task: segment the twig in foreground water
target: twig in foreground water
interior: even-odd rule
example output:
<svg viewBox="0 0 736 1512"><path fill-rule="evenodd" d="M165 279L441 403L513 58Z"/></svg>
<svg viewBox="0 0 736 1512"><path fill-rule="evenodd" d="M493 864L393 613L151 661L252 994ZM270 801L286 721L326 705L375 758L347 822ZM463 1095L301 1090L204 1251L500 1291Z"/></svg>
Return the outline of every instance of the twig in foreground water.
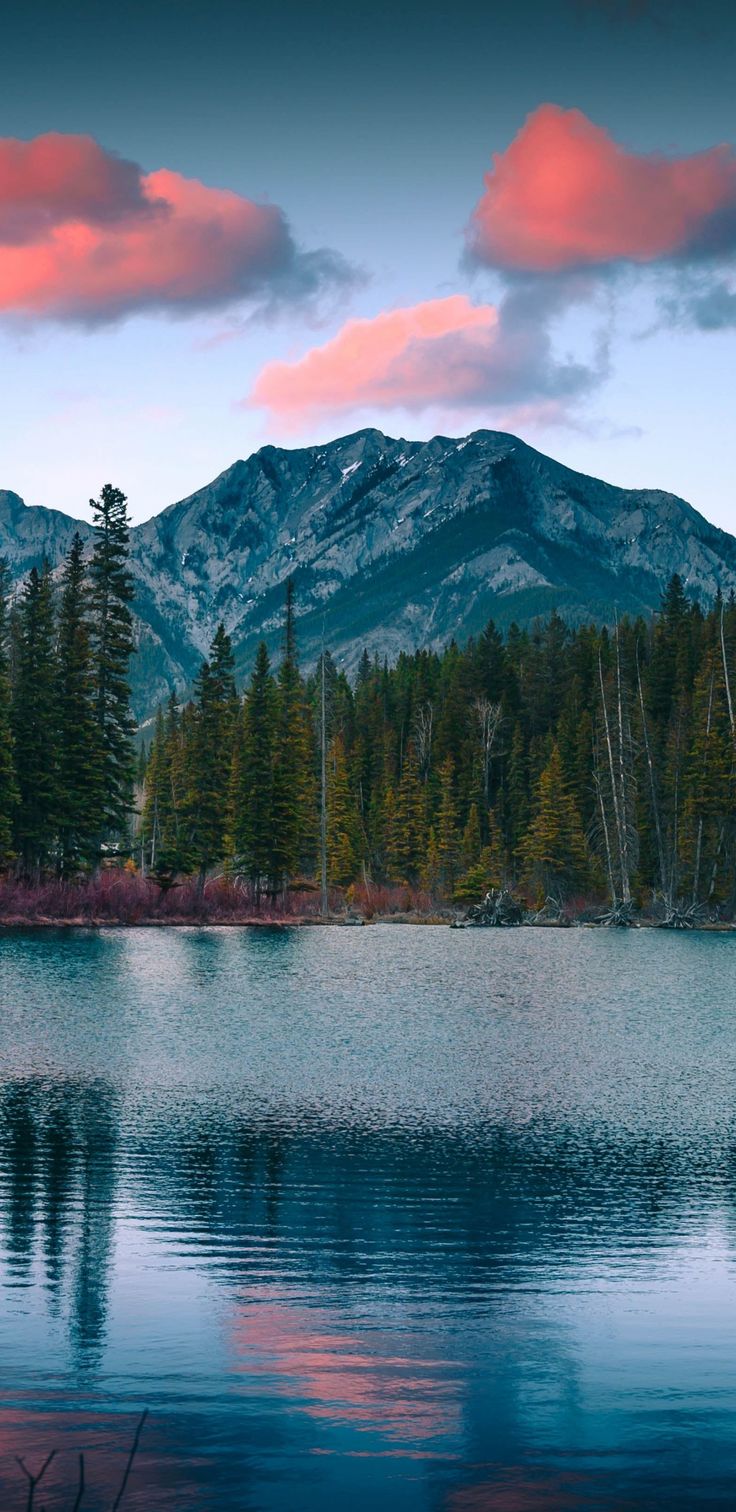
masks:
<svg viewBox="0 0 736 1512"><path fill-rule="evenodd" d="M79 1457L79 1479L77 1495L74 1505L73 1512L79 1512L84 1494L85 1490L85 1478L84 1455L81 1451Z"/></svg>
<svg viewBox="0 0 736 1512"><path fill-rule="evenodd" d="M138 1422L133 1442L128 1459L119 1492L112 1508L112 1512L116 1512L121 1504L138 1447L141 1433L148 1414L148 1408L144 1409Z"/></svg>
<svg viewBox="0 0 736 1512"><path fill-rule="evenodd" d="M15 1455L16 1461L27 1479L29 1486L27 1506L27 1512L33 1512L33 1506L36 1486L39 1484L42 1478L55 1456L56 1451L52 1450L47 1457L37 1475L33 1476L27 1467L23 1458Z"/></svg>

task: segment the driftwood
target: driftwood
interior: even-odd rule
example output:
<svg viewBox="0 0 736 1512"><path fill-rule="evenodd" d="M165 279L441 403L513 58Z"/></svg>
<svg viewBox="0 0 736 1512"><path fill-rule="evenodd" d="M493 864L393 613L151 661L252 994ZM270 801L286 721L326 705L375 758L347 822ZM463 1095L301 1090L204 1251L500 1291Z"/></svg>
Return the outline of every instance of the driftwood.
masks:
<svg viewBox="0 0 736 1512"><path fill-rule="evenodd" d="M679 902L668 907L664 919L660 921L658 928L677 930L687 930L696 928L706 922L707 916L707 910L703 904L694 903L689 905Z"/></svg>
<svg viewBox="0 0 736 1512"><path fill-rule="evenodd" d="M505 889L491 889L481 903L474 905L468 910L467 919L469 924L479 927L512 927L523 923L524 913L523 906Z"/></svg>
<svg viewBox="0 0 736 1512"><path fill-rule="evenodd" d="M530 925L549 923L564 927L569 925L570 921L563 908L561 900L548 894L541 906L527 915L525 922Z"/></svg>
<svg viewBox="0 0 736 1512"><path fill-rule="evenodd" d="M626 928L635 927L635 909L633 901L626 902L617 902L605 913L595 918L594 923L603 927Z"/></svg>

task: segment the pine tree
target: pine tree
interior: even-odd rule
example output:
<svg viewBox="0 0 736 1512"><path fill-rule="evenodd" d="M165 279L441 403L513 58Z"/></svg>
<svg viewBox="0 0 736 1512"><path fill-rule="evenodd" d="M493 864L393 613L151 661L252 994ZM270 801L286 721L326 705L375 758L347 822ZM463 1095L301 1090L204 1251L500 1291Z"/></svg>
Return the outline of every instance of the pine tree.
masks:
<svg viewBox="0 0 736 1512"><path fill-rule="evenodd" d="M233 763L231 824L236 865L247 873L257 901L271 876L274 833L273 794L276 721L276 691L265 643L260 642L253 671L244 703L242 719L237 737Z"/></svg>
<svg viewBox="0 0 736 1512"><path fill-rule="evenodd" d="M157 712L154 733L144 779L144 797L141 824L141 849L145 864L152 873L160 866L163 847L163 821L169 775L168 771L166 731L163 712L160 706Z"/></svg>
<svg viewBox="0 0 736 1512"><path fill-rule="evenodd" d="M287 586L283 657L278 675L273 794L273 827L270 869L273 890L283 888L297 871L313 841L315 830L315 784L312 770L309 731L306 714L304 691L299 671L296 643L293 580L289 579Z"/></svg>
<svg viewBox="0 0 736 1512"><path fill-rule="evenodd" d="M0 558L0 869L5 868L14 859L13 838L13 822L19 797L14 758L12 723L11 691L7 639L7 613L6 609L8 576L6 563Z"/></svg>
<svg viewBox="0 0 736 1512"><path fill-rule="evenodd" d="M48 564L41 570L33 569L25 586L19 615L16 676L13 703L13 728L19 797L15 818L15 845L24 875L37 879L53 852L58 820L58 668L56 659L53 587Z"/></svg>
<svg viewBox="0 0 736 1512"><path fill-rule="evenodd" d="M224 857L228 818L233 738L237 707L231 644L221 624L213 640L209 659L203 663L195 683L193 731L185 805L188 821L188 850L198 871L198 887L203 890L208 870Z"/></svg>
<svg viewBox="0 0 736 1512"><path fill-rule="evenodd" d="M723 849L727 826L734 811L734 750L726 699L722 664L710 650L696 681L694 693L692 741L686 781L682 855L689 877L691 904L717 897L717 878L723 862Z"/></svg>
<svg viewBox="0 0 736 1512"><path fill-rule="evenodd" d="M547 894L559 889L589 884L591 876L590 860L579 814L572 797L564 784L559 748L554 743L549 760L541 773L536 785L531 823L519 847L524 884L533 886L541 902Z"/></svg>
<svg viewBox="0 0 736 1512"><path fill-rule="evenodd" d="M467 820L463 832L461 850L463 864L466 871L478 862L482 845L481 839L480 820L477 804L473 803L469 811Z"/></svg>
<svg viewBox="0 0 736 1512"><path fill-rule="evenodd" d="M455 793L455 769L452 757L448 756L442 764L440 770L440 800L437 817L436 830L437 847L440 865L440 884L446 894L451 895L455 884L459 865L459 842Z"/></svg>
<svg viewBox="0 0 736 1512"><path fill-rule="evenodd" d="M126 830L132 799L134 765L132 743L134 724L130 711L129 662L134 649L131 608L134 584L129 569L129 532L126 496L118 489L107 483L101 491L99 500L89 500L94 519L95 541L90 571L91 591L91 639L96 715L101 766L100 790L97 823L100 840L119 838Z"/></svg>
<svg viewBox="0 0 736 1512"><path fill-rule="evenodd" d="M169 701L166 718L166 748L171 802L164 814L162 829L163 848L166 859L160 857L159 866L169 865L172 869L190 872L194 866L190 845L190 817L188 811L188 797L191 791L192 752L194 747L196 723L196 710L191 700L179 710L173 695Z"/></svg>
<svg viewBox="0 0 736 1512"><path fill-rule="evenodd" d="M344 742L341 735L335 735L328 754L327 807L327 844L328 876L331 884L346 886L354 880L360 860L360 822L353 795L350 789Z"/></svg>
<svg viewBox="0 0 736 1512"><path fill-rule="evenodd" d="M102 801L102 766L98 724L96 716L94 675L90 642L89 605L82 540L77 532L68 554L63 574L58 632L58 867L65 875L81 864L96 860L99 815Z"/></svg>
<svg viewBox="0 0 736 1512"><path fill-rule="evenodd" d="M387 864L391 880L405 882L414 882L419 875L426 841L426 816L424 790L420 778L418 764L414 746L410 742L405 756L402 773L394 799L394 810L388 842Z"/></svg>
<svg viewBox="0 0 736 1512"><path fill-rule="evenodd" d="M430 826L427 843L425 857L420 874L420 880L423 888L433 896L439 892L441 883L441 872L439 852L437 844L434 826Z"/></svg>
<svg viewBox="0 0 736 1512"><path fill-rule="evenodd" d="M507 771L506 794L507 832L509 836L512 849L517 848L527 828L530 808L529 791L529 769L528 755L521 723L517 721L514 727Z"/></svg>

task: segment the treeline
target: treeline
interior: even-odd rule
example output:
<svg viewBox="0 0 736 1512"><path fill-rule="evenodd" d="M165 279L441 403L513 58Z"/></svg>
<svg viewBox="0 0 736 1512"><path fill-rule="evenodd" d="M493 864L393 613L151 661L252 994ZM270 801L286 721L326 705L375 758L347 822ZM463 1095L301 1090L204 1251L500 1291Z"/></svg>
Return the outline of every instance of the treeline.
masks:
<svg viewBox="0 0 736 1512"><path fill-rule="evenodd" d="M126 843L133 800L135 770L128 667L133 648L131 605L134 592L128 566L128 521L125 495L107 484L96 501L90 500L94 523L94 545L88 561L81 538L76 534L60 574L55 578L48 564L32 570L19 597L10 599L7 568L0 561L0 868L36 882L51 871L62 878L96 868L105 854Z"/></svg>
<svg viewBox="0 0 736 1512"><path fill-rule="evenodd" d="M237 692L231 644L220 626L189 702L181 709L174 697L160 714L142 776L144 794L138 852L143 868L160 875L196 872L202 881L215 866L247 880L255 899L319 873L322 807L323 692L327 871L330 885L346 888L359 881L408 883L447 900L470 901L501 885L523 889L531 901L580 895L607 897L612 918L658 898L667 913L719 908L732 913L736 900L736 835L732 672L736 647L736 603L717 600L708 614L687 598L680 579L674 576L652 621L622 621L612 630L591 626L569 629L556 614L529 632L512 627L504 639L493 625L465 646L401 656L392 668L364 654L353 685L328 654L310 678L299 674L292 585L288 587L283 654L275 670L262 643L244 696Z"/></svg>
<svg viewBox="0 0 736 1512"><path fill-rule="evenodd" d="M329 885L406 884L444 900L467 903L502 885L523 892L530 902L577 897L606 898L612 918L657 899L667 914L736 909L735 725L736 603L718 598L708 613L688 599L679 577L671 579L656 617L601 627L567 627L557 614L528 632L513 626L504 638L492 623L466 646L400 656L393 667L364 655L352 682L327 654L308 678L299 670L293 584L288 584L282 653L274 668L262 643L245 691L236 687L232 646L221 625L183 708L172 694L138 763L138 800L127 668L134 649L126 497L107 484L92 509L95 541L89 554L77 536L59 573L33 569L21 592L11 597L0 567L0 868L27 881L89 876L106 856L133 857L138 868L161 882L221 872L246 883L254 902L319 878L323 856Z"/></svg>

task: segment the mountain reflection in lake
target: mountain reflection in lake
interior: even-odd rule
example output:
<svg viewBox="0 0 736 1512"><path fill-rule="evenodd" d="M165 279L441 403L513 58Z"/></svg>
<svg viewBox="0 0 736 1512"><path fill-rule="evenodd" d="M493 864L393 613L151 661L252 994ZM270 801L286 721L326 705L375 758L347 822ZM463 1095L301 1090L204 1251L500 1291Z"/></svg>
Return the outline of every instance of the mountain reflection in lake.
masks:
<svg viewBox="0 0 736 1512"><path fill-rule="evenodd" d="M131 931L9 934L0 939L0 1507L24 1507L26 1491L14 1454L34 1468L56 1447L38 1507L69 1512L78 1450L86 1450L89 1486L82 1512L109 1508L141 1407L152 1409L124 1507L149 1512L406 1508L452 1511L733 1506L736 1499L736 1276L734 1270L736 1034L736 940L729 937L534 931L464 933L379 926L361 931Z"/></svg>

